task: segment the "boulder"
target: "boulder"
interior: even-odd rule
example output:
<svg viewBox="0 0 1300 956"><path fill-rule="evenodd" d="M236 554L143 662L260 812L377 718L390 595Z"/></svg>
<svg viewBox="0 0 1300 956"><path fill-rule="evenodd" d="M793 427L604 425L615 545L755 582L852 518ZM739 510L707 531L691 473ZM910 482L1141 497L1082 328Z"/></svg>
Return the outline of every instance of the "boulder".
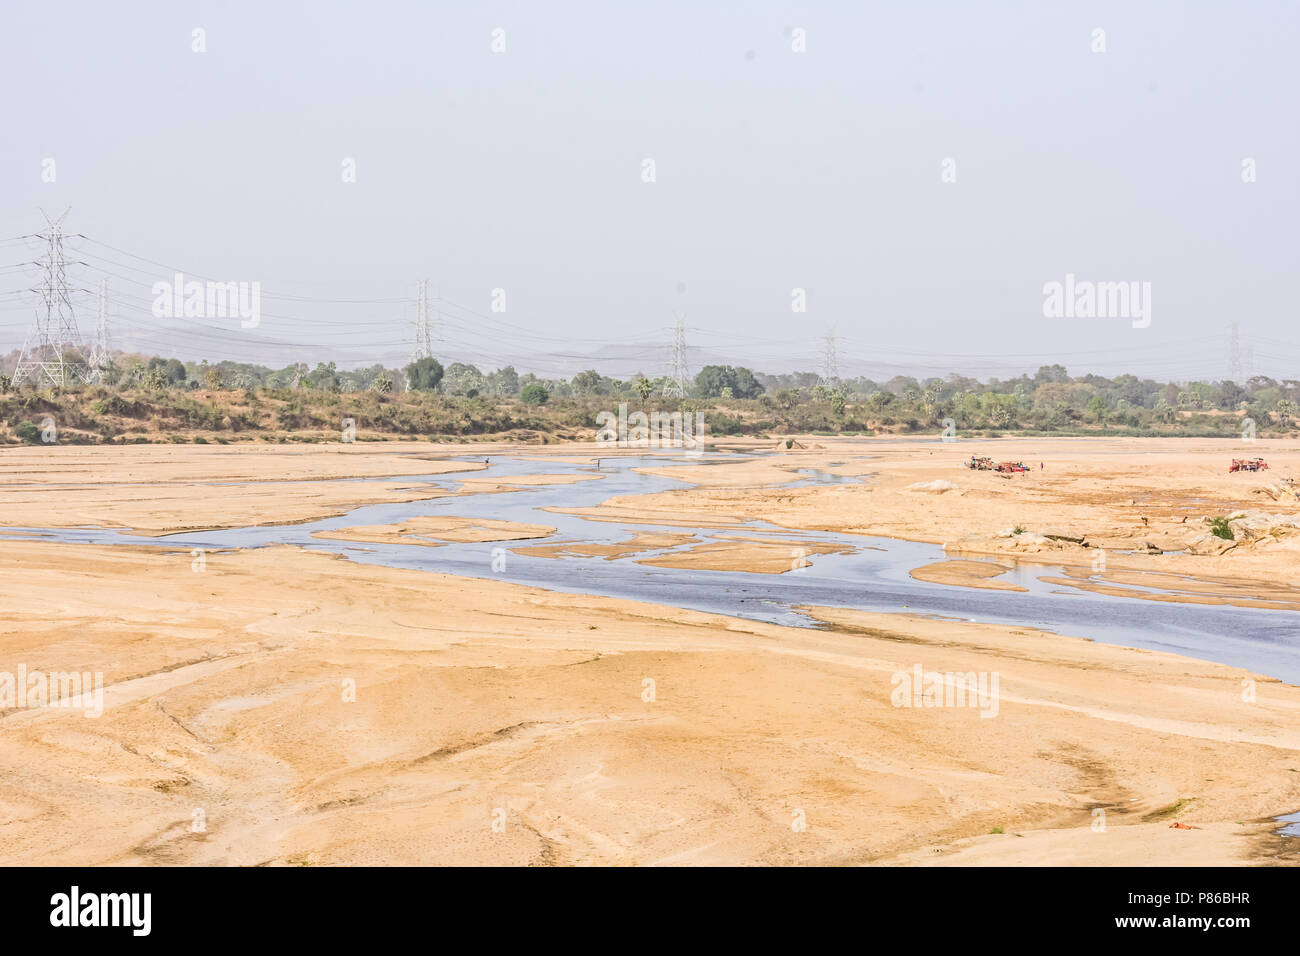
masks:
<svg viewBox="0 0 1300 956"><path fill-rule="evenodd" d="M1059 549L1059 544L1040 534L1029 532L1025 532L1019 535L1014 535L1012 539L1012 549L1032 553Z"/></svg>
<svg viewBox="0 0 1300 956"><path fill-rule="evenodd" d="M1184 546L1185 553L1195 555L1219 555L1236 547L1238 542L1220 538L1211 534L1204 534L1193 539Z"/></svg>

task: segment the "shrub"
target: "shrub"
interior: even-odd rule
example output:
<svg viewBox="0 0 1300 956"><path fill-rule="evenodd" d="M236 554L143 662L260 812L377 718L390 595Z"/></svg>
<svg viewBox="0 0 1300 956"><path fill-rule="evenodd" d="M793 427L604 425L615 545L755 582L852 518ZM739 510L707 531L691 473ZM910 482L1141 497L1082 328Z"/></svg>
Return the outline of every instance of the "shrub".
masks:
<svg viewBox="0 0 1300 956"><path fill-rule="evenodd" d="M549 398L549 394L545 388L535 383L530 383L522 389L520 397L526 404L535 405L545 404Z"/></svg>
<svg viewBox="0 0 1300 956"><path fill-rule="evenodd" d="M1225 515L1212 519L1210 526L1210 531L1213 535L1226 540L1235 540L1235 536L1229 525L1228 519Z"/></svg>

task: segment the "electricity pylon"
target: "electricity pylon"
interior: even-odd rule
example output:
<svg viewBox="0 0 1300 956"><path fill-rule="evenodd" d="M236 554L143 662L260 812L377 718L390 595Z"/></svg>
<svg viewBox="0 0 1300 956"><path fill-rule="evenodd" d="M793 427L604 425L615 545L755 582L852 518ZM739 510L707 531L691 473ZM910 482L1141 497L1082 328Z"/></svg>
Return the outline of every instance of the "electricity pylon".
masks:
<svg viewBox="0 0 1300 956"><path fill-rule="evenodd" d="M832 328L824 337L821 383L827 387L832 388L839 384L839 375L835 334Z"/></svg>
<svg viewBox="0 0 1300 956"><path fill-rule="evenodd" d="M46 241L46 254L36 263L45 269L41 286L33 290L41 297L34 326L28 333L13 379L15 386L28 380L37 385L63 386L88 383L92 378L91 370L82 356L84 346L77 326L66 276L66 266L62 243L62 222L68 210L54 220L42 211L48 225L38 236Z"/></svg>
<svg viewBox="0 0 1300 956"><path fill-rule="evenodd" d="M687 350L684 319L678 316L674 331L674 341L671 349L670 370L663 391L664 397L685 397L689 386L689 372L687 362Z"/></svg>
<svg viewBox="0 0 1300 956"><path fill-rule="evenodd" d="M95 339L91 349L88 363L92 380L96 382L102 381L104 370L111 364L110 351L110 339L108 323L107 294L108 280L102 279L99 286L97 319Z"/></svg>

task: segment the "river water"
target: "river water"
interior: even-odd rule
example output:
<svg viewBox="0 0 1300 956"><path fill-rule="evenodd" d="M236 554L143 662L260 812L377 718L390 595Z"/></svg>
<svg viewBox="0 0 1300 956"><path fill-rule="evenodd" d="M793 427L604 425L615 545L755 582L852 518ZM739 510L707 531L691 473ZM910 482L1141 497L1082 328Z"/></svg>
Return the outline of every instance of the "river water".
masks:
<svg viewBox="0 0 1300 956"><path fill-rule="evenodd" d="M186 550L244 548L289 544L343 555L356 562L503 580L564 592L611 596L796 626L815 626L796 606L819 605L1025 626L1120 645L1166 651L1238 667L1300 685L1300 616L1296 612L1151 601L1091 593L1039 582L1040 575L1061 575L1060 566L1019 564L1000 579L1026 587L1027 592L989 591L927 583L909 577L910 569L946 558L940 546L830 532L791 531L758 521L725 531L588 520L540 509L590 507L613 497L689 487L687 482L633 472L632 468L672 465L672 458L602 458L599 465L495 457L487 470L448 476L412 475L355 481L403 481L456 490L462 478L487 479L544 473L600 474L600 480L522 488L518 491L359 507L344 516L305 523L181 533L154 540L100 529L27 529L58 540L136 546L166 545ZM645 531L687 532L706 540L716 534L775 532L845 546L852 553L809 556L812 565L782 574L667 569L639 564L634 560L677 550L643 552L626 559L528 557L508 549L570 540L613 544ZM544 524L558 529L550 539L489 543L452 543L439 547L348 542L312 538L315 531L399 522L421 515L443 515ZM798 484L858 481L801 468ZM705 456L682 464L737 460L737 456Z"/></svg>

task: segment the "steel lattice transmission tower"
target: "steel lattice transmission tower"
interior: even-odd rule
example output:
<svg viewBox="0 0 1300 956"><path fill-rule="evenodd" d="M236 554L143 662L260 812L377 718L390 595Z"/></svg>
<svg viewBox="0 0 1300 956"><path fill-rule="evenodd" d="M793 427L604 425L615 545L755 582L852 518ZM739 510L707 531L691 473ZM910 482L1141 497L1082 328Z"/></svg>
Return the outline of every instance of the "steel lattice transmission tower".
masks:
<svg viewBox="0 0 1300 956"><path fill-rule="evenodd" d="M93 382L102 381L104 371L111 363L111 346L109 330L107 301L108 279L103 279L100 283L98 294L98 307L95 339L91 349L88 363Z"/></svg>
<svg viewBox="0 0 1300 956"><path fill-rule="evenodd" d="M422 359L432 357L431 336L428 307L428 280L418 280L417 285L417 293L415 329L411 355L410 364L414 364ZM403 380L403 388L409 391L411 387L409 375L404 375Z"/></svg>
<svg viewBox="0 0 1300 956"><path fill-rule="evenodd" d="M420 280L418 284L417 308L414 340L410 363L414 363L422 359L432 357L431 338L428 305L428 280Z"/></svg>
<svg viewBox="0 0 1300 956"><path fill-rule="evenodd" d="M825 334L822 356L822 366L821 383L827 387L833 387L839 384L839 375L835 331L832 329Z"/></svg>
<svg viewBox="0 0 1300 956"><path fill-rule="evenodd" d="M664 397L685 397L689 387L689 371L687 361L686 331L683 317L678 316L674 330L674 338L671 350L670 369L663 391Z"/></svg>
<svg viewBox="0 0 1300 956"><path fill-rule="evenodd" d="M90 368L82 358L84 346L77 326L66 276L66 266L62 243L62 222L68 211L53 221L42 211L48 225L38 236L46 241L46 254L37 262L45 269L42 285L34 291L41 297L34 326L28 333L13 379L15 385L28 381L38 385L64 386L87 383L93 378Z"/></svg>

